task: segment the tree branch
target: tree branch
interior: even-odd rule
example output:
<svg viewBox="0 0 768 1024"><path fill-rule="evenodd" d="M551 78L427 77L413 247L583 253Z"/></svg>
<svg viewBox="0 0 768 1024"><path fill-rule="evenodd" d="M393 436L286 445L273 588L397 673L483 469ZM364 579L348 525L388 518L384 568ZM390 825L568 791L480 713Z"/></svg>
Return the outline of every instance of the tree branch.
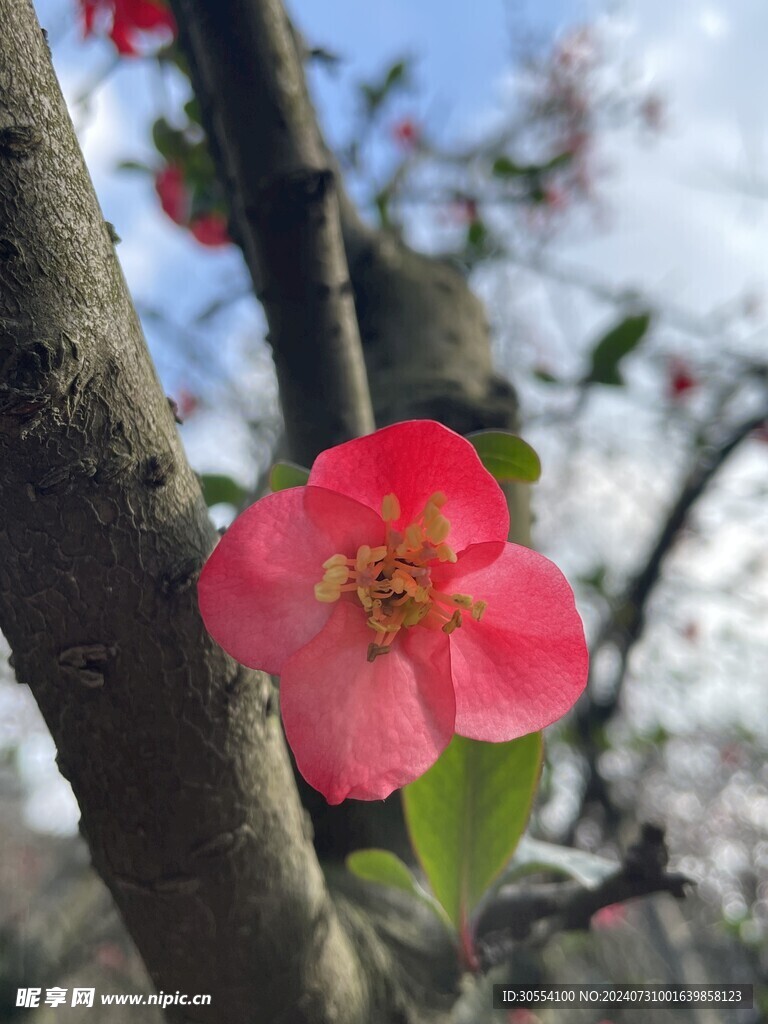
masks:
<svg viewBox="0 0 768 1024"><path fill-rule="evenodd" d="M713 438L699 450L660 529L655 542L643 566L630 580L592 646L590 654L593 666L597 652L612 644L618 654L618 662L609 685L605 687L605 696L598 702L591 698L589 688L577 707L573 718L581 740L587 775L581 806L591 801L600 803L612 818L616 815L607 789L597 769L596 763L601 749L595 738L596 731L603 728L615 714L619 706L630 654L644 632L648 603L661 577L664 562L686 524L695 505L707 491L715 477L750 434L768 419L768 408L764 408L733 426L718 439ZM578 819L574 818L571 833Z"/></svg>
<svg viewBox="0 0 768 1024"><path fill-rule="evenodd" d="M173 0L183 45L221 177L231 204L234 230L268 319L291 457L309 465L320 450L375 428L339 220L336 180L321 147L293 34L280 0L219 0L215 5Z"/></svg>
<svg viewBox="0 0 768 1024"><path fill-rule="evenodd" d="M256 1007L265 1018L306 1023L389 1019L374 1004L377 974L361 970L356 949L339 923L306 830L266 678L238 667L208 637L200 621L193 584L216 538L151 364L29 0L0 0L0 316L0 626L11 644L18 680L30 686L57 744L60 768L73 785L95 866L108 885L157 985L167 991L212 994L212 1008L184 1007L184 1020L251 1021Z"/></svg>
<svg viewBox="0 0 768 1024"><path fill-rule="evenodd" d="M587 930L594 914L603 907L659 892L668 892L677 898L684 898L686 885L693 884L685 875L666 872L668 857L662 831L654 826L644 825L639 839L627 852L621 868L593 889L574 882L513 885L503 887L478 918L475 933L481 952L481 959L486 969L508 958L516 945L525 942L541 946L562 930Z"/></svg>

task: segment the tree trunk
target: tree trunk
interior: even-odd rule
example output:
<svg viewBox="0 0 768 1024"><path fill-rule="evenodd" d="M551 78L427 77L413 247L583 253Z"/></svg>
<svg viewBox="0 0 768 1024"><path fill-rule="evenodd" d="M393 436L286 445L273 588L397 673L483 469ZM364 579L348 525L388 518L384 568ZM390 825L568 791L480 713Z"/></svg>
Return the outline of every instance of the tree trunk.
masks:
<svg viewBox="0 0 768 1024"><path fill-rule="evenodd" d="M0 624L10 643L18 679L31 687L59 749L59 765L74 789L95 867L110 888L157 986L167 992L211 994L212 1007L171 1010L172 1020L246 1022L258 1012L266 1020L335 1022L389 1019L371 1006L372 985L336 915L311 845L265 677L238 667L208 638L199 617L193 583L215 539L195 478L185 460L171 413L149 360L110 237L85 169L29 0L0 1Z"/></svg>

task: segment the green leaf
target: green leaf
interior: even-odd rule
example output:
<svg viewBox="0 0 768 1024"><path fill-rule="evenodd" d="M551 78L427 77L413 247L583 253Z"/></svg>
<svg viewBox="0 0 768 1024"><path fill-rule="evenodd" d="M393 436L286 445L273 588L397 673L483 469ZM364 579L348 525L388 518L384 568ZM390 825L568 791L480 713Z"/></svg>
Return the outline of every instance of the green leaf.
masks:
<svg viewBox="0 0 768 1024"><path fill-rule="evenodd" d="M568 165L573 161L574 155L572 151L567 150L558 154L542 165L540 169L543 172L550 172L559 169Z"/></svg>
<svg viewBox="0 0 768 1024"><path fill-rule="evenodd" d="M467 233L467 245L472 248L479 249L483 247L488 238L488 231L484 223L480 220L476 219L468 226Z"/></svg>
<svg viewBox="0 0 768 1024"><path fill-rule="evenodd" d="M154 144L159 153L169 162L175 162L183 159L189 147L183 133L170 125L166 119L161 117L154 122L152 129L152 135Z"/></svg>
<svg viewBox="0 0 768 1024"><path fill-rule="evenodd" d="M391 192L389 188L385 188L377 193L374 198L374 203L378 212L380 228L384 229L388 229L392 227L389 211L389 204L391 197Z"/></svg>
<svg viewBox="0 0 768 1024"><path fill-rule="evenodd" d="M149 175L153 175L154 173L153 169L146 165L138 161L132 160L124 160L118 162L115 169L122 171L136 172Z"/></svg>
<svg viewBox="0 0 768 1024"><path fill-rule="evenodd" d="M488 887L507 862L525 828L541 767L542 741L540 732L506 743L484 743L456 736L438 761L426 774L403 790L406 821L413 846L434 893L456 928L460 929Z"/></svg>
<svg viewBox="0 0 768 1024"><path fill-rule="evenodd" d="M309 470L289 461L278 461L272 467L269 478L269 485L272 491L275 492L298 486L306 485L309 475Z"/></svg>
<svg viewBox="0 0 768 1024"><path fill-rule="evenodd" d="M536 482L541 476L541 465L538 455L532 447L518 436L503 431L487 430L467 435L467 439L476 449L485 468L499 481L511 481Z"/></svg>
<svg viewBox="0 0 768 1024"><path fill-rule="evenodd" d="M492 170L493 175L504 178L525 176L531 173L531 167L526 165L519 164L506 156L500 156L493 161Z"/></svg>
<svg viewBox="0 0 768 1024"><path fill-rule="evenodd" d="M618 871L618 864L607 859L587 852L540 841L527 836L523 836L508 868L501 877L500 882L507 882L523 875L541 871L549 871L574 879L588 889L596 888L608 877Z"/></svg>
<svg viewBox="0 0 768 1024"><path fill-rule="evenodd" d="M202 116L199 101L195 96L184 104L184 111L190 120L198 124L202 124Z"/></svg>
<svg viewBox="0 0 768 1024"><path fill-rule="evenodd" d="M406 84L408 78L409 68L409 61L401 59L395 62L388 70L383 84L385 92L388 92L393 86Z"/></svg>
<svg viewBox="0 0 768 1024"><path fill-rule="evenodd" d="M387 850L374 848L355 851L348 855L345 862L349 871L364 880L394 887L409 892L414 892L419 886L409 867L395 854Z"/></svg>
<svg viewBox="0 0 768 1024"><path fill-rule="evenodd" d="M438 902L424 890L407 865L395 854L386 850L373 848L355 851L348 855L345 862L348 870L359 878L369 882L393 887L409 893L422 902L446 925L452 929L452 924Z"/></svg>
<svg viewBox="0 0 768 1024"><path fill-rule="evenodd" d="M203 496L207 506L223 503L239 506L244 502L248 493L245 488L230 477L222 474L203 474L199 477L203 493Z"/></svg>
<svg viewBox="0 0 768 1024"><path fill-rule="evenodd" d="M360 89L369 113L372 114L377 111L392 92L408 84L410 69L410 61L406 59L396 61L390 66L381 80L376 83L361 83Z"/></svg>
<svg viewBox="0 0 768 1024"><path fill-rule="evenodd" d="M566 151L558 154L549 160L539 164L520 164L505 155L496 158L492 166L492 172L496 177L507 178L519 177L538 178L561 168L570 163L573 158L573 153Z"/></svg>
<svg viewBox="0 0 768 1024"><path fill-rule="evenodd" d="M619 368L620 361L633 351L645 336L651 323L651 312L644 312L627 317L602 337L593 348L591 360L591 368L586 379L586 383L599 383L616 386L624 384Z"/></svg>
<svg viewBox="0 0 768 1024"><path fill-rule="evenodd" d="M534 378L543 383L550 384L557 384L561 383L560 379L546 369L540 367L533 370L533 374Z"/></svg>

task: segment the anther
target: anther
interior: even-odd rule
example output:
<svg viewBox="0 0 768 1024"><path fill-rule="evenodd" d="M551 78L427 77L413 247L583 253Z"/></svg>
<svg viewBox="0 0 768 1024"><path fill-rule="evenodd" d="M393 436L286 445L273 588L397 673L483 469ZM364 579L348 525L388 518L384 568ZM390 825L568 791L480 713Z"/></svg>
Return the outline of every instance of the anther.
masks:
<svg viewBox="0 0 768 1024"><path fill-rule="evenodd" d="M392 649L388 646L380 646L373 642L371 642L368 647L367 656L367 662L374 662L377 656L388 653Z"/></svg>
<svg viewBox="0 0 768 1024"><path fill-rule="evenodd" d="M432 543L437 545L445 541L450 533L450 523L445 517L438 513L438 515L426 525L426 535L428 540Z"/></svg>
<svg viewBox="0 0 768 1024"><path fill-rule="evenodd" d="M398 520L401 515L401 509L399 501L394 493L390 493L383 498L382 505L382 517L385 522L393 522Z"/></svg>
<svg viewBox="0 0 768 1024"><path fill-rule="evenodd" d="M437 557L442 562L457 563L457 555L450 546L444 543L440 543L437 548Z"/></svg>
<svg viewBox="0 0 768 1024"><path fill-rule="evenodd" d="M325 582L338 584L340 585L346 583L349 577L349 569L345 566L335 566L325 571L323 579Z"/></svg>
<svg viewBox="0 0 768 1024"><path fill-rule="evenodd" d="M319 602L326 603L332 603L338 600L341 594L340 588L338 584L326 581L314 585L314 591L315 597Z"/></svg>
<svg viewBox="0 0 768 1024"><path fill-rule="evenodd" d="M358 572L362 572L368 565L371 559L371 548L367 545L361 545L358 549L356 557L356 562L355 567Z"/></svg>
<svg viewBox="0 0 768 1024"><path fill-rule="evenodd" d="M405 530L405 541L408 547L409 548L414 550L422 546L424 538L424 532L421 526L417 524L412 524Z"/></svg>
<svg viewBox="0 0 768 1024"><path fill-rule="evenodd" d="M449 635L462 625L462 619L461 612L457 609L453 614L450 620L443 625L442 631Z"/></svg>
<svg viewBox="0 0 768 1024"><path fill-rule="evenodd" d="M481 618L487 607L487 601L479 600L474 603L472 610L472 616L476 621L480 621Z"/></svg>
<svg viewBox="0 0 768 1024"><path fill-rule="evenodd" d="M471 609L473 605L473 599L471 596L463 594L454 594L450 596L454 603L464 608Z"/></svg>
<svg viewBox="0 0 768 1024"><path fill-rule="evenodd" d="M347 565L347 558L342 554L335 554L321 565L323 569L330 569L336 567L336 566Z"/></svg>

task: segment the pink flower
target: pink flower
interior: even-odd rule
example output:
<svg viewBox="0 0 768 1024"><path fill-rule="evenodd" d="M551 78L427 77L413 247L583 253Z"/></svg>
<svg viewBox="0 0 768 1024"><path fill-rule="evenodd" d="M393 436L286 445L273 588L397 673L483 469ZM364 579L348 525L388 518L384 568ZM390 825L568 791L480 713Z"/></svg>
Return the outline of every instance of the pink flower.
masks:
<svg viewBox="0 0 768 1024"><path fill-rule="evenodd" d="M423 774L436 760L455 732L478 740L505 741L541 729L567 712L586 685L587 659L583 630L568 582L549 560L526 548L506 542L510 520L503 492L468 441L436 422L410 420L325 451L316 459L307 486L281 491L256 502L233 523L205 565L199 583L200 612L211 635L241 663L281 676L281 708L287 738L303 776L334 805L347 798L380 799Z"/></svg>
<svg viewBox="0 0 768 1024"><path fill-rule="evenodd" d="M204 213L193 218L189 226L190 231L193 236L200 244L210 247L217 247L230 244L231 240L227 230L227 219L221 214L216 212Z"/></svg>
<svg viewBox="0 0 768 1024"><path fill-rule="evenodd" d="M163 0L80 0L85 37L103 30L109 35L119 53L125 56L134 56L142 52L139 45L142 32L161 32L172 38L176 35L176 26L175 19Z"/></svg>

